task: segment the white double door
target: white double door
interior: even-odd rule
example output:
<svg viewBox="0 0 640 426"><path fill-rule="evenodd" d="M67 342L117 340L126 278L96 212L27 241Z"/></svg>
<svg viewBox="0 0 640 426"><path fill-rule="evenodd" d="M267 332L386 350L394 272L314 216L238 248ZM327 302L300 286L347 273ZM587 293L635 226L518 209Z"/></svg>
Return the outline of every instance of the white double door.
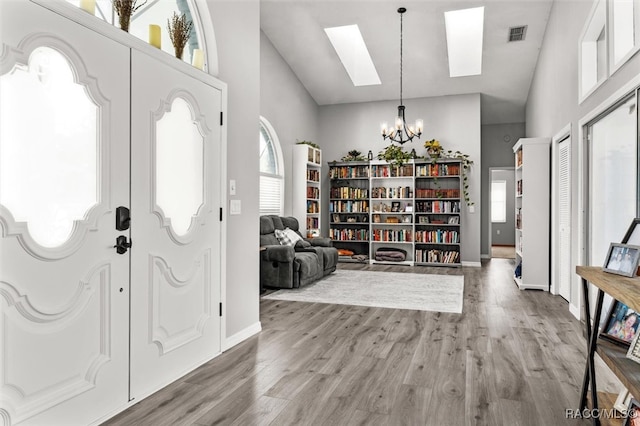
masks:
<svg viewBox="0 0 640 426"><path fill-rule="evenodd" d="M124 46L28 1L0 4L2 54L0 65L0 424L81 425L94 423L126 407L130 400L143 398L220 352L220 221L218 215L220 193L221 89L193 78L153 58ZM131 208L130 228L123 220L116 230L116 213L119 206ZM115 247L117 238L133 245L121 254Z"/></svg>

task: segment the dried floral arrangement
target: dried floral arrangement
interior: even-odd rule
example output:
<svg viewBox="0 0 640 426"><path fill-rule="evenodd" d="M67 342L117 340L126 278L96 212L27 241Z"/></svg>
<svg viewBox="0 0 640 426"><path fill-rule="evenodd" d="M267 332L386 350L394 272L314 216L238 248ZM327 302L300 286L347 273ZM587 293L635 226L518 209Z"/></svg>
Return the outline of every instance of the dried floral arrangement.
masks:
<svg viewBox="0 0 640 426"><path fill-rule="evenodd" d="M131 17L138 9L146 4L147 0L137 5L138 0L113 0L112 3L113 8L119 18L119 24L121 29L128 32Z"/></svg>
<svg viewBox="0 0 640 426"><path fill-rule="evenodd" d="M347 153L349 154L345 156L340 160L345 161L366 161L367 159L363 156L362 156L360 151L354 150L352 150Z"/></svg>
<svg viewBox="0 0 640 426"><path fill-rule="evenodd" d="M167 21L168 25L167 26L170 38L175 50L175 56L178 58L182 58L183 51L188 41L193 25L193 21L187 21L186 14L178 15L174 11L172 18Z"/></svg>

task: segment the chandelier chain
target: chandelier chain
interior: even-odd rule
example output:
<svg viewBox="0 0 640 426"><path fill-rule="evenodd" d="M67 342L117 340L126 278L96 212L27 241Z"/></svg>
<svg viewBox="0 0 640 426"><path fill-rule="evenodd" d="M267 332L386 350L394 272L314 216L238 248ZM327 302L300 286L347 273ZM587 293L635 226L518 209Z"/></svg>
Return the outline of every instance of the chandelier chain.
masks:
<svg viewBox="0 0 640 426"><path fill-rule="evenodd" d="M401 13L400 16L400 103L402 106L403 102L403 13Z"/></svg>

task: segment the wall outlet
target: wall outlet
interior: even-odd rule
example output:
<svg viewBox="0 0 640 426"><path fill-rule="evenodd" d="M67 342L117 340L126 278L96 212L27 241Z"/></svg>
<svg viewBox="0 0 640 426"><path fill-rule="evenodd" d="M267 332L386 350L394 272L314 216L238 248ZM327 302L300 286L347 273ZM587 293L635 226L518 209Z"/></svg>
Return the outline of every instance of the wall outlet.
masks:
<svg viewBox="0 0 640 426"><path fill-rule="evenodd" d="M496 230L497 235L500 235L501 234L501 230L499 229Z"/></svg>
<svg viewBox="0 0 640 426"><path fill-rule="evenodd" d="M475 213L475 205L469 205L468 208L468 212L472 214L473 213Z"/></svg>
<svg viewBox="0 0 640 426"><path fill-rule="evenodd" d="M229 182L229 194L232 195L236 195L236 181L232 179Z"/></svg>
<svg viewBox="0 0 640 426"><path fill-rule="evenodd" d="M241 200L230 200L230 214L233 215L240 215L241 213Z"/></svg>

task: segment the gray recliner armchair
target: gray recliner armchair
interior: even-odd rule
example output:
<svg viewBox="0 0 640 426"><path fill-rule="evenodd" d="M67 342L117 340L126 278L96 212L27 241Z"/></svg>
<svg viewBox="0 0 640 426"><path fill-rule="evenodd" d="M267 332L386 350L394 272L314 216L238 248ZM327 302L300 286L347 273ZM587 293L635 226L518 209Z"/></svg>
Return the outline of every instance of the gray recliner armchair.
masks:
<svg viewBox="0 0 640 426"><path fill-rule="evenodd" d="M311 283L336 270L338 258L337 248L333 247L330 238L303 238L299 231L299 225L297 219L293 217L283 217L272 215L260 216L260 281L261 287L288 288L297 288ZM294 246L281 245L275 235L275 229L284 230L286 227L294 231L303 239Z"/></svg>

